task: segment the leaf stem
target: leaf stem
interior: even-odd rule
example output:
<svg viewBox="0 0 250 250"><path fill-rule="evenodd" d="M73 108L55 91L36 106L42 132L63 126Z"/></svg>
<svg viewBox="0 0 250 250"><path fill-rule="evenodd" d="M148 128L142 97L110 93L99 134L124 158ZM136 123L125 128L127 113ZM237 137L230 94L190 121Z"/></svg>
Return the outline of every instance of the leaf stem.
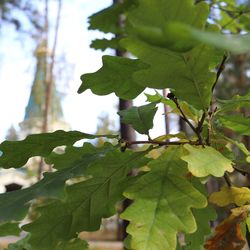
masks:
<svg viewBox="0 0 250 250"><path fill-rule="evenodd" d="M200 133L201 131L202 126L205 118L205 115L203 115L201 120L202 122L196 129L186 116L182 109L181 108L178 101L176 97L173 93L171 93L166 96L173 101L176 105L177 109L179 110L181 114L181 118L186 122L197 136L199 141L200 145L203 145L204 147L203 140Z"/></svg>

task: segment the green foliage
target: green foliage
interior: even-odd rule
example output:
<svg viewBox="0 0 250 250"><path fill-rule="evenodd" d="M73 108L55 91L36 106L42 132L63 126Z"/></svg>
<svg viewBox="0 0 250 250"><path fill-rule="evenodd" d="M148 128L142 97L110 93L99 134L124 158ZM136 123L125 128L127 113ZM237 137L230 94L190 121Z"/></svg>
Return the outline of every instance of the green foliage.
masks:
<svg viewBox="0 0 250 250"><path fill-rule="evenodd" d="M149 163L151 171L140 178L129 189L125 191L125 196L136 201L123 213L122 217L130 222L127 232L132 235L132 241L131 243L132 249L150 249L155 250L162 249L175 249L176 245L176 233L180 231L191 233L197 229L195 221L190 209L192 207L201 208L207 205L206 198L189 183L184 177L186 165L180 158L181 153L180 148L170 148L163 153L158 159Z"/></svg>
<svg viewBox="0 0 250 250"><path fill-rule="evenodd" d="M148 160L144 156L147 152L126 152L122 154L118 150L106 154L104 158L98 160L89 166L85 174L85 180L65 187L66 197L62 200L53 200L46 205L39 207L38 211L41 215L38 219L33 222L22 227L26 231L31 232L30 245L36 249L54 249L58 242L58 240L62 241L77 237L77 233L85 230L92 231L98 230L101 222L101 218L110 216L114 214L114 206L116 202L122 199L122 193L127 183L127 175L131 169L144 166Z"/></svg>
<svg viewBox="0 0 250 250"><path fill-rule="evenodd" d="M193 146L186 144L188 145L184 145L184 148L188 151L188 155L186 155L182 156L182 159L186 161L188 164L188 168L191 173L195 176L200 177L205 177L209 175L214 175L212 176L220 177L224 175L225 171L231 172L233 171L232 164L231 160L230 160L226 158L220 153L213 148L208 146L204 148L200 146L199 147L195 146ZM220 166L219 168L217 167Z"/></svg>
<svg viewBox="0 0 250 250"><path fill-rule="evenodd" d="M250 122L250 118L245 117L241 115L222 115L224 116L220 116L218 120L223 126L232 130L240 134L250 136L250 125L249 127Z"/></svg>
<svg viewBox="0 0 250 250"><path fill-rule="evenodd" d="M132 99L139 95L143 91L145 87L141 86L135 82L132 76L134 72L138 70L147 68L147 65L137 59L135 60L130 59L121 57L105 56L103 58L103 67L96 72L82 75L81 79L83 82L78 91L79 94L90 88L93 93L100 95L105 95L109 94L113 92L121 98L126 99ZM120 82L122 84L116 84Z"/></svg>
<svg viewBox="0 0 250 250"><path fill-rule="evenodd" d="M0 144L0 150L2 153L0 160L0 166L4 168L12 168L10 167L18 168L23 166L27 162L30 157L35 156L41 156L46 157L51 153L53 149L59 146L68 145L72 145L79 140L84 139L92 139L100 137L103 137L103 135L92 135L84 133L77 131L71 131L67 132L60 130L53 133L36 134L31 135L22 141L17 142L15 141L6 141ZM116 136L108 135L107 138L115 138Z"/></svg>
<svg viewBox="0 0 250 250"><path fill-rule="evenodd" d="M7 223L0 224L0 234L1 238L3 236L14 235L18 236L20 234L21 230L18 226L20 224L16 222L14 223L7 222Z"/></svg>
<svg viewBox="0 0 250 250"><path fill-rule="evenodd" d="M136 131L142 134L149 134L149 130L153 128L153 119L157 111L157 108L154 102L146 105L138 107L133 107L129 109L120 111L118 113L121 117L122 122L127 124L131 124Z"/></svg>
<svg viewBox="0 0 250 250"><path fill-rule="evenodd" d="M110 40L95 40L91 46L97 49L116 48L126 50L136 58L131 59L117 56L103 56L103 65L97 72L82 75L78 94L88 89L98 95L107 95L114 92L120 98L131 100L141 94L148 87L154 89L170 89L169 94L165 97L157 92L153 95L147 95L147 104L118 112L123 123L130 124L139 133L148 135L148 141L125 141L115 135L92 135L76 131L58 131L51 133L32 135L21 141L6 141L0 144L0 165L4 168L21 168L32 156L40 156L54 168L52 172L44 174L42 179L26 189L0 194L0 234L18 234L20 226L28 235L22 240L8 247L13 250L87 249L87 243L78 238L80 231L95 231L100 228L101 220L116 213L116 204L127 198L133 202L120 216L128 221L126 247L137 250L194 249L217 249L218 244L223 249L239 249L236 242L244 243L244 236L239 229L245 223L250 224L247 218L249 211L248 189L244 187L234 187L229 174L238 171L244 174L249 173L248 166L241 166L249 162L250 153L242 138L249 134L249 118L240 114L241 110L247 111L250 106L249 93L234 96L228 100L215 100L213 91L224 68L229 52L246 52L248 35L239 34L229 41L228 36L217 33L228 27L227 32L247 26L247 12L238 16L234 14L247 9L236 5L234 0L218 1L169 0L128 0L121 3L117 3L91 16L89 20L89 28L116 35ZM149 131L153 126L153 121L158 105L168 105L168 112L180 116L189 128L188 133L161 134L152 140ZM215 213L210 203L220 204L226 196L225 204L237 203L240 207L218 227L213 238L204 243L211 232L210 221L215 219ZM214 180L223 179L229 187L218 194L212 194L208 200L204 182L209 178ZM100 137L119 140L112 143L105 143L100 146L95 146L96 141L86 142L77 147L72 145L82 139L95 139ZM212 10L217 7L222 17L212 21L225 26L221 30L210 22ZM28 224L23 225L23 219L31 211L35 213ZM138 144L150 145L132 150L127 147ZM65 146L65 151L57 154L55 147ZM183 235L183 240L178 241L179 232ZM129 175L135 168L137 176ZM231 20L231 24L225 25Z"/></svg>

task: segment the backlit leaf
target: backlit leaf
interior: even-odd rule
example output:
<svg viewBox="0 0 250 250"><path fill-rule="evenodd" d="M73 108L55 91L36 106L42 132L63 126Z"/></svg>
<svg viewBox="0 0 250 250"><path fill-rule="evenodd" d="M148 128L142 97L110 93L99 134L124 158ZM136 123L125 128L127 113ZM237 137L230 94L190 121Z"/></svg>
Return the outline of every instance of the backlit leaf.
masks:
<svg viewBox="0 0 250 250"><path fill-rule="evenodd" d="M220 177L224 175L225 171L232 172L233 170L232 164L231 160L230 160L226 158L220 153L212 147L206 146L204 148L200 146L184 145L184 147L188 152L189 154L181 157L182 159L188 163L188 168L189 170L194 176L199 177L204 177L210 175L217 176L215 177Z"/></svg>
<svg viewBox="0 0 250 250"><path fill-rule="evenodd" d="M156 113L157 109L155 103L151 103L149 104L137 107L133 107L125 110L119 111L118 113L121 117L122 122L127 124L131 124L134 129L138 132L142 134L148 134L149 128L150 130L153 126L153 119Z"/></svg>
<svg viewBox="0 0 250 250"><path fill-rule="evenodd" d="M22 167L26 163L30 157L37 156L41 156L46 157L51 153L53 149L59 146L68 145L73 145L77 141L83 139L93 139L101 137L114 138L118 137L115 135L93 135L84 133L77 131L71 131L67 132L60 130L51 133L35 134L27 136L27 138L23 140L19 141L5 141L0 144L0 151L2 154L0 157L0 166L4 168L12 168L10 167L18 168Z"/></svg>
<svg viewBox="0 0 250 250"><path fill-rule="evenodd" d="M38 211L41 214L39 218L33 222L22 227L26 231L31 233L30 243L36 250L49 249L53 250L58 241L62 241L69 240L76 237L79 232L84 231L95 231L99 229L102 217L109 217L115 213L114 206L116 202L122 200L122 193L128 177L127 176L131 169L144 166L149 160L143 156L149 151L137 152L133 152L127 151L122 153L118 150L108 153L105 157L93 163L86 171L86 176L89 176L89 179L72 185L66 186L66 198L63 200L52 200L50 203L39 208Z"/></svg>
<svg viewBox="0 0 250 250"><path fill-rule="evenodd" d="M174 89L176 95L178 99L185 101L199 110L206 109L209 105L211 97L211 89L214 83L216 74L210 70L221 61L221 53L210 47L204 45L200 45L186 51L186 42L179 42L177 37L173 36L171 32L166 32L167 37L162 44L157 44L157 33L164 33L165 25L170 22L184 22L202 28L206 22L208 11L207 4L203 2L195 5L192 0L182 1L166 1L160 0L154 1L144 0L140 0L138 7L129 12L128 18L128 22L132 24L131 30L129 29L127 38L121 40L121 45L151 67L134 72L133 78L140 86L163 89L168 88ZM138 27L143 26L150 27L150 31L138 32ZM181 53L175 51L176 49L181 51L184 47L185 52ZM152 37L153 31L154 29L156 34Z"/></svg>
<svg viewBox="0 0 250 250"><path fill-rule="evenodd" d="M77 93L81 93L90 88L92 92L98 95L106 95L114 92L118 97L125 99L132 99L139 95L143 91L145 87L138 84L133 78L133 73L139 70L144 69L148 67L145 63L137 59L133 60L128 58L109 56L103 56L103 65L101 69L94 73L85 74L81 76L82 84L79 89Z"/></svg>
<svg viewBox="0 0 250 250"><path fill-rule="evenodd" d="M187 27L186 32L189 31L190 33L188 34L192 35L192 37L198 41L211 45L224 50L227 50L236 54L238 54L245 53L250 51L249 45L250 41L250 35L248 34L233 35L223 34L211 32L206 32L201 30L195 29L191 27Z"/></svg>
<svg viewBox="0 0 250 250"><path fill-rule="evenodd" d="M250 136L250 118L244 117L241 115L222 115L224 116L220 116L219 119L220 123L225 127L230 129L237 133L241 134L242 135L246 135Z"/></svg>
<svg viewBox="0 0 250 250"><path fill-rule="evenodd" d="M43 179L31 186L27 188L7 193L0 194L0 220L4 221L9 220L19 220L23 218L29 207L28 202L36 198L43 197L62 197L64 194L64 189L65 181L71 178L82 176L86 171L88 167L96 161L103 158L106 153L114 151L116 149L110 144L106 144L100 148L95 147L89 143L85 143L83 147L75 147L71 146L66 148L65 153L60 155L55 153L52 154L47 161L51 164L54 164L54 168L58 169L58 171L50 173L45 173Z"/></svg>
<svg viewBox="0 0 250 250"><path fill-rule="evenodd" d="M250 93L247 93L249 94L243 96L237 95L236 95L231 99L227 100L223 100L217 99L217 101L220 105L220 107L216 113L224 112L229 111L235 110L241 107L249 107L250 105Z"/></svg>
<svg viewBox="0 0 250 250"><path fill-rule="evenodd" d="M171 250L176 248L176 236L177 232L181 231L190 233L196 231L196 224L191 211L191 207L201 208L207 205L206 198L187 181L184 176L186 172L186 164L180 158L180 148L174 147L166 150L160 157L149 164L151 171L147 173L140 178L124 193L126 197L135 201L125 211L121 216L130 222L127 231L132 237L131 244L131 248L139 250L143 249L158 250Z"/></svg>
<svg viewBox="0 0 250 250"><path fill-rule="evenodd" d="M250 203L250 189L246 187L242 187L238 188L239 187L231 187L223 186L219 192L215 192L210 195L209 200L211 202L217 205L218 206L222 206L220 207L226 206L233 203L239 206L246 205L244 204Z"/></svg>

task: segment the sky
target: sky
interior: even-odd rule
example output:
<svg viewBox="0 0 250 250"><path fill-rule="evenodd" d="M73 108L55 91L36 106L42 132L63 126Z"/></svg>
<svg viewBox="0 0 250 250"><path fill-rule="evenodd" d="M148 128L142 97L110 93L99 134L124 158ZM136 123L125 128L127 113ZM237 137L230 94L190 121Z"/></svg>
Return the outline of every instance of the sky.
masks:
<svg viewBox="0 0 250 250"><path fill-rule="evenodd" d="M77 130L89 133L95 133L98 122L98 117L105 113L109 114L110 119L115 121L118 127L119 116L117 114L117 110L118 98L113 94L106 96L96 96L89 90L81 94L77 94L77 90L81 83L80 78L81 74L94 72L102 66L101 56L105 54L113 54L114 52L110 50L103 52L94 50L89 47L91 40L104 37L102 33L88 30L88 16L110 5L112 1L108 0L77 0L67 1L63 1L57 51L57 56L64 55L67 61L66 70L73 68L72 75L66 82L60 81L57 87L64 95L62 103L65 121L69 123L72 130ZM25 109L28 102L31 87L33 80L36 63L33 56L34 46L16 33L13 27L10 25L2 29L0 36L0 116L0 141L4 140L8 130L12 125L18 129L19 123L23 121ZM151 136L155 137L164 133L164 125L162 117L163 110L161 106L155 119L156 127L151 132ZM146 97L143 94L134 101L136 106L145 104ZM51 5L52 13L55 6ZM146 93L150 93L149 89Z"/></svg>

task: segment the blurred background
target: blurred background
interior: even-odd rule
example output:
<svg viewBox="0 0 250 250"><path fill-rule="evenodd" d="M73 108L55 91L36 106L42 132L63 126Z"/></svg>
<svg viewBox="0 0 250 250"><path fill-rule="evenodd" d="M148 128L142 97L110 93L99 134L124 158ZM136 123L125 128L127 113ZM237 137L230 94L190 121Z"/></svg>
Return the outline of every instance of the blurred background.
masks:
<svg viewBox="0 0 250 250"><path fill-rule="evenodd" d="M81 83L80 76L85 73L96 72L102 65L101 58L102 54L116 55L116 51L109 49L103 51L90 48L91 41L97 38L110 38L114 35L88 30L88 17L94 13L113 4L112 0L95 1L91 0L45 0L41 1L15 0L0 0L0 141L9 140L20 140L32 133L36 133L52 131L59 129L68 130L77 130L89 133L118 133L121 127L121 134L124 139L139 137L129 128L125 129L120 125L117 111L128 104L121 102L114 94L106 96L95 96L89 90L80 95L76 92ZM223 74L216 89L216 96L222 99L228 99L235 94L245 95L250 89L250 58L248 54L233 56L228 60ZM124 236L124 224L115 216L104 221L100 232L88 234L83 232L82 237L90 240L92 249L123 249L120 241ZM0 170L0 192L8 192L29 186L37 181L37 172L41 171L41 163L39 159L31 159L28 169L10 170ZM226 33L248 32L250 28L250 16L249 12L237 17L237 13L223 12L219 3L214 3L209 21L219 24ZM179 131L190 133L181 119L176 115L167 115L167 108L162 106L159 110L155 119L155 127L151 132L152 138L166 133L175 133ZM15 237L0 238L0 248L10 242L16 241ZM250 140L248 136L238 139L236 135L229 135L242 141L249 150ZM142 95L135 99L134 105L141 104L147 99ZM249 6L249 1L230 1L236 5ZM218 190L218 183L209 183L209 191ZM239 112L246 113L250 110L239 110ZM146 93L153 93L149 89ZM250 181L246 177L243 181Z"/></svg>

